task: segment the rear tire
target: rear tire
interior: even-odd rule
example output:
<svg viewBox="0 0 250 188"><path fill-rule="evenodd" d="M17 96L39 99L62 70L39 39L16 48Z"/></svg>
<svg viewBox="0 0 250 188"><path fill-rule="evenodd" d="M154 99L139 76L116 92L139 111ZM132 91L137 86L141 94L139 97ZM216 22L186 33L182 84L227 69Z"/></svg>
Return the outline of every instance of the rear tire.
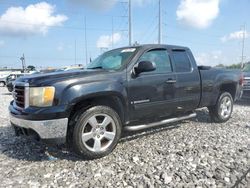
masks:
<svg viewBox="0 0 250 188"><path fill-rule="evenodd" d="M122 124L119 116L114 110L109 107L105 106L95 106L88 109L82 114L79 117L74 128L73 133L73 139L72 137L74 151L82 157L89 159L93 159L100 158L109 154L113 151L117 144L120 138L121 134L121 130Z"/></svg>
<svg viewBox="0 0 250 188"><path fill-rule="evenodd" d="M213 122L220 123L222 123L228 121L231 117L231 115L233 111L233 99L230 93L226 92L222 92L219 97L215 105L210 107L208 107L210 116Z"/></svg>

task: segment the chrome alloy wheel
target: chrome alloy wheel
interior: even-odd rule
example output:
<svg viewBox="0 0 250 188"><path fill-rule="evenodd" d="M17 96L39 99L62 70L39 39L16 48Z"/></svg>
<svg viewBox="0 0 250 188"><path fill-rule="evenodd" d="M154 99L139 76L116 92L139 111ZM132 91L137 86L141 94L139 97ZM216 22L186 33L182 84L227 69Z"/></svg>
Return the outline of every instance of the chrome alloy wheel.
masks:
<svg viewBox="0 0 250 188"><path fill-rule="evenodd" d="M115 138L116 132L116 128L114 120L108 115L106 114L96 114L92 116L86 121L86 122L82 130L82 142L87 149L94 152L100 152L104 150L110 146L114 140Z"/></svg>
<svg viewBox="0 0 250 188"><path fill-rule="evenodd" d="M219 109L219 113L221 116L221 117L225 119L229 117L232 111L232 102L228 96L225 96L221 101L221 103Z"/></svg>

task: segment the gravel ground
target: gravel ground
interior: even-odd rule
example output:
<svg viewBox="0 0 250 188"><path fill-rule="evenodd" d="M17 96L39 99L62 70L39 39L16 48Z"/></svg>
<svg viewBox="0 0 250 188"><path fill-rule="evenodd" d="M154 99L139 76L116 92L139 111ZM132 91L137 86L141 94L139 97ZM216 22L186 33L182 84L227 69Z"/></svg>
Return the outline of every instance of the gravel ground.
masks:
<svg viewBox="0 0 250 188"><path fill-rule="evenodd" d="M31 139L22 137L15 137L14 133L8 121L8 105L12 97L5 88L0 88L0 183L0 187L141 187L250 187L250 102L244 101L235 105L234 112L231 119L227 123L221 124L211 123L206 109L197 111L198 115L197 118L179 123L148 130L143 132L131 133L126 133L121 140L114 152L110 155L101 159L89 161L82 160L64 148L49 147L42 143L36 142Z"/></svg>

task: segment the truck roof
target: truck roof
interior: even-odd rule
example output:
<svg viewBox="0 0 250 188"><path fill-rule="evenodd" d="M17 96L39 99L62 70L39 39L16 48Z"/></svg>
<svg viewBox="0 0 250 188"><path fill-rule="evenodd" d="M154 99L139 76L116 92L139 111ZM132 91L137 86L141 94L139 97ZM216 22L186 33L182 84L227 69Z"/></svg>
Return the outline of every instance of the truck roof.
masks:
<svg viewBox="0 0 250 188"><path fill-rule="evenodd" d="M185 50L189 49L189 48L182 46L174 45L158 44L142 44L144 45L130 46L127 47L132 48L134 47L135 49L135 47L140 48L161 48L176 49Z"/></svg>

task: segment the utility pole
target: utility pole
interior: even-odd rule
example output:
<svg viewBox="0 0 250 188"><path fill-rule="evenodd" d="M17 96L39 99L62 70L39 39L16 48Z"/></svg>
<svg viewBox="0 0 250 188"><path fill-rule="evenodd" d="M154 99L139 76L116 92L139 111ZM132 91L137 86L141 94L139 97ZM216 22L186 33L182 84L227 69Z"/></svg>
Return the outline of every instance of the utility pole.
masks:
<svg viewBox="0 0 250 188"><path fill-rule="evenodd" d="M159 0L159 22L158 25L159 23L158 27L159 25L158 33L159 31L158 36L158 44L161 44L162 31L161 24L161 0Z"/></svg>
<svg viewBox="0 0 250 188"><path fill-rule="evenodd" d="M242 33L243 37L242 38L242 49L241 64L241 68L245 67L244 66L244 53L245 43L245 39L246 35L245 37L246 33L246 26L244 23L244 26L242 28Z"/></svg>
<svg viewBox="0 0 250 188"><path fill-rule="evenodd" d="M87 23L86 19L86 15L84 19L84 23L85 27L84 25L85 31L85 52L86 62L86 66L88 63L88 51L87 38L87 25L86 21Z"/></svg>
<svg viewBox="0 0 250 188"><path fill-rule="evenodd" d="M26 68L25 59L24 53L23 56L19 59L23 62L22 63L23 72L25 72Z"/></svg>
<svg viewBox="0 0 250 188"><path fill-rule="evenodd" d="M128 4L129 8L129 15L128 20L129 18L128 22L129 28L129 46L133 45L132 44L132 22L131 24L132 20L132 14L131 16L132 12L132 9L131 11L132 7L131 4L131 0L129 0Z"/></svg>

